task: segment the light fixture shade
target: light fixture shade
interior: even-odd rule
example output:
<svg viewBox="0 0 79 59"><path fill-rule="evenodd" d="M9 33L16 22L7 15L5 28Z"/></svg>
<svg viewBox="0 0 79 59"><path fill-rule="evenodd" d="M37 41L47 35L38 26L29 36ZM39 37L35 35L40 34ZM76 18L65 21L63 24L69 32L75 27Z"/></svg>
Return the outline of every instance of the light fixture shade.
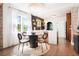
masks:
<svg viewBox="0 0 79 59"><path fill-rule="evenodd" d="M33 8L41 8L45 6L45 4L43 3L32 3L29 5Z"/></svg>

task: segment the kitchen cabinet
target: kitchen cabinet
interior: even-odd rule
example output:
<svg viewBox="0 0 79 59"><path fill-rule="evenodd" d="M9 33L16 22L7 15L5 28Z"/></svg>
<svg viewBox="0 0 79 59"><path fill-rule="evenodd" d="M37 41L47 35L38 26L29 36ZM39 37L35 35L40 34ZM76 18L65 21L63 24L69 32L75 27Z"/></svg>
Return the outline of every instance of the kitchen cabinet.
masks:
<svg viewBox="0 0 79 59"><path fill-rule="evenodd" d="M79 33L74 34L74 38L73 36L74 40L74 47L75 51L79 54Z"/></svg>

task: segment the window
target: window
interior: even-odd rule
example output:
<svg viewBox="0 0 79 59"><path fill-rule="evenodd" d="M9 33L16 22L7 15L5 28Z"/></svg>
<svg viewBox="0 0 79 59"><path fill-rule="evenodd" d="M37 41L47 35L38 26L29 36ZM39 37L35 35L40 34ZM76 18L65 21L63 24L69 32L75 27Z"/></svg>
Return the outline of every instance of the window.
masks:
<svg viewBox="0 0 79 59"><path fill-rule="evenodd" d="M26 32L28 28L28 26L27 21L28 23L27 18L26 16L21 18L23 19L22 20L23 32Z"/></svg>
<svg viewBox="0 0 79 59"><path fill-rule="evenodd" d="M20 32L21 32L21 16L18 16L17 19L17 31Z"/></svg>
<svg viewBox="0 0 79 59"><path fill-rule="evenodd" d="M20 32L26 32L28 27L27 20L27 18L22 16L18 16L17 19L17 31Z"/></svg>

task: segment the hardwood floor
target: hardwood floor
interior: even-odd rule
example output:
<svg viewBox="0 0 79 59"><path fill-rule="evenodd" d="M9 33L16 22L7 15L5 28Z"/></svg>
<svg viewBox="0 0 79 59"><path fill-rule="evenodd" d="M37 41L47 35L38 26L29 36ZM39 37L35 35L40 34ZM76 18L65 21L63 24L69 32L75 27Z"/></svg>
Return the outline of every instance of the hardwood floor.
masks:
<svg viewBox="0 0 79 59"><path fill-rule="evenodd" d="M51 49L47 52L49 53L44 54L44 56L78 56L78 55L75 51L73 46L71 46L70 42L66 42L66 44L62 45L51 45Z"/></svg>
<svg viewBox="0 0 79 59"><path fill-rule="evenodd" d="M66 44L62 45L50 45L51 47L49 51L45 54L42 56L78 56L78 55L75 51L73 47L74 46L70 46L72 45L68 42ZM0 56L12 56L14 53L15 55L19 52L17 52L18 46L14 46L16 47L12 47L5 49L1 50L0 52ZM28 51L28 53L29 53L29 52ZM26 54L26 56L27 56L27 55Z"/></svg>

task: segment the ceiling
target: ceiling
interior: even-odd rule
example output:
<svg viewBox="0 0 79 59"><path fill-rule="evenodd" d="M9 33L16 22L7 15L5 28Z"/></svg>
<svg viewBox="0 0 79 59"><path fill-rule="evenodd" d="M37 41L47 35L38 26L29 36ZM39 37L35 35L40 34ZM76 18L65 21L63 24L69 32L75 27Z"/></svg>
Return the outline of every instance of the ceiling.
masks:
<svg viewBox="0 0 79 59"><path fill-rule="evenodd" d="M70 12L70 10L74 7L79 7L79 4L77 3L15 3L10 5L12 5L12 6L25 12L31 13L32 14L36 16L38 16L45 19L48 18L52 17L56 17L61 16L66 14L64 13Z"/></svg>

